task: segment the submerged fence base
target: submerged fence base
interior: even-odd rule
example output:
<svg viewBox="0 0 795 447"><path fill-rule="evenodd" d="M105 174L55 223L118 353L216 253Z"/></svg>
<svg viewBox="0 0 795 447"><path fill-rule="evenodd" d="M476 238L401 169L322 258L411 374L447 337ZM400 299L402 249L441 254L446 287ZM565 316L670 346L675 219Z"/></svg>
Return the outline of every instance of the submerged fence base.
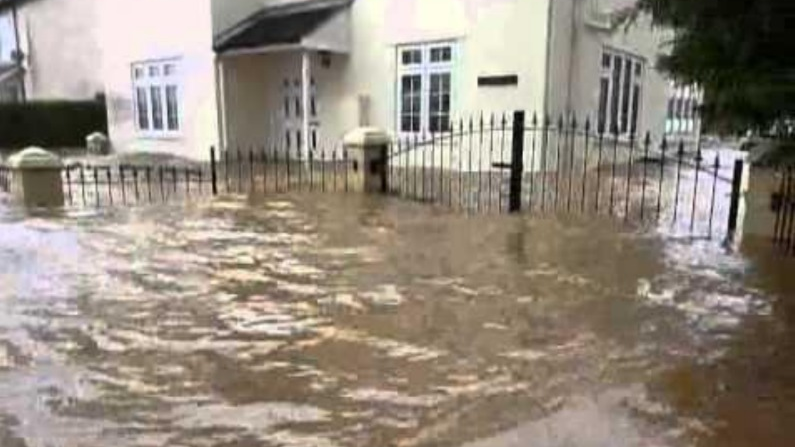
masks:
<svg viewBox="0 0 795 447"><path fill-rule="evenodd" d="M510 119L507 115L472 118L442 125L436 132L399 139L392 147L389 156L390 193L398 196L472 212L523 212L603 214L631 222L669 222L681 232L709 236L736 228L736 205L725 199L740 197L739 185L732 170L734 163L718 152L703 151L700 145L688 151L683 139L674 144L665 139L654 145L650 133L639 135L631 131L621 134L615 128L610 134L600 125L593 126L588 118L580 124L575 117L559 118L555 125L548 116L540 120L536 114L528 121L523 111L516 111Z"/></svg>
<svg viewBox="0 0 795 447"><path fill-rule="evenodd" d="M301 147L278 145L227 148L218 152L211 147L209 163L88 166L84 164L70 164L60 171L67 206L109 205L165 202L221 194L265 194L291 192L333 192L374 191L468 212L557 213L600 214L634 223L669 223L679 231L703 237L736 232L737 209L740 197L736 162L718 151L705 151L698 145L690 150L682 140L653 142L650 133L640 134L631 129L606 131L600 123L579 122L573 117L559 117L556 122L517 110L514 114L436 123L436 132L390 141L386 134L367 129L354 132L343 147L320 147L304 153ZM777 239L789 240L790 216L783 211ZM782 186L781 197L790 197L795 186ZM8 183L6 171L0 170L0 187ZM791 208L787 200L783 210Z"/></svg>

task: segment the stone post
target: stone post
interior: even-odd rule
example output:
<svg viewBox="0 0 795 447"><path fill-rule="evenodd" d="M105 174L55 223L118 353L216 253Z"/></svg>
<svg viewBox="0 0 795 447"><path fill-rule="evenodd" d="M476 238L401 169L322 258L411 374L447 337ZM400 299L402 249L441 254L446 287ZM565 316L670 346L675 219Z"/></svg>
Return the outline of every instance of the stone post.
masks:
<svg viewBox="0 0 795 447"><path fill-rule="evenodd" d="M751 165L749 172L748 186L745 195L745 210L742 231L743 237L754 236L773 237L777 212L777 207L781 204L778 197L782 178L775 168Z"/></svg>
<svg viewBox="0 0 795 447"><path fill-rule="evenodd" d="M386 193L388 189L388 148L391 140L388 133L380 129L369 127L364 127L353 130L344 136L343 143L352 163L350 185L353 191L358 191L368 193Z"/></svg>
<svg viewBox="0 0 795 447"><path fill-rule="evenodd" d="M54 154L38 147L29 147L9 157L9 165L12 171L11 192L14 198L30 207L60 207L64 205L64 198L61 174L63 164L60 158Z"/></svg>

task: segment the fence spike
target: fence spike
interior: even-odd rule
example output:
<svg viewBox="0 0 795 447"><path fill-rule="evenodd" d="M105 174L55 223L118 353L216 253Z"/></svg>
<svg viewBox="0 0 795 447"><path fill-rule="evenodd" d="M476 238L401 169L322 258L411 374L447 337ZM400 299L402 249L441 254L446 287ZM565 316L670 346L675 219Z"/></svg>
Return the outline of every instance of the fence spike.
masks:
<svg viewBox="0 0 795 447"><path fill-rule="evenodd" d="M677 152L677 173L675 191L674 204L673 221L674 225L677 222L678 214L679 196L681 184L681 171L683 162L684 154L684 141L680 139Z"/></svg>
<svg viewBox="0 0 795 447"><path fill-rule="evenodd" d="M580 212L584 214L586 207L586 193L588 161L590 145L590 130L591 126L590 117L586 116L584 127L584 138L585 140L584 145L583 168L582 173L581 202Z"/></svg>
<svg viewBox="0 0 795 447"><path fill-rule="evenodd" d="M648 171L648 166L649 148L651 144L651 137L650 132L647 131L645 135L644 142L643 176L641 190L641 195L640 214L641 224L644 220L645 214L645 205L646 187Z"/></svg>
<svg viewBox="0 0 795 447"><path fill-rule="evenodd" d="M628 164L627 175L627 180L625 198L625 213L624 220L626 221L630 218L631 200L631 182L633 167L633 160L635 144L636 140L636 136L634 132L630 132L630 144Z"/></svg>
<svg viewBox="0 0 795 447"><path fill-rule="evenodd" d="M661 154L660 167L657 196L656 218L659 222L661 215L662 202L663 188L665 169L666 153L668 144L665 136L664 135L661 144Z"/></svg>
<svg viewBox="0 0 795 447"><path fill-rule="evenodd" d="M708 236L710 239L712 238L713 222L717 183L719 170L720 170L720 161L719 156L717 153L714 160L713 169L714 169L713 176L712 195L711 193L710 210L708 228Z"/></svg>
<svg viewBox="0 0 795 447"><path fill-rule="evenodd" d="M161 195L161 201L165 202L165 198L164 179L164 166L160 165L158 168L159 183Z"/></svg>
<svg viewBox="0 0 795 447"><path fill-rule="evenodd" d="M697 207L698 191L699 173L701 168L702 154L700 149L698 147L696 157L696 168L694 176L694 186L692 202L691 217L690 228L690 232L693 233L695 226L695 216Z"/></svg>

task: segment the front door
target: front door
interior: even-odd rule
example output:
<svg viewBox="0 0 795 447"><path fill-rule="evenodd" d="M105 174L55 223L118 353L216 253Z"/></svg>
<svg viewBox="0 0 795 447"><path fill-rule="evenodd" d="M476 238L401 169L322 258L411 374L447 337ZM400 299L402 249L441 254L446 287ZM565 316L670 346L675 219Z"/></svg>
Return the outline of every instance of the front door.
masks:
<svg viewBox="0 0 795 447"><path fill-rule="evenodd" d="M309 137L309 149L313 151L318 150L318 143L320 122L318 116L317 85L315 79L311 78L309 93L309 136L303 135L303 119L302 82L299 74L292 77L283 79L282 86L283 132L284 146L290 154L300 154L301 148L305 138Z"/></svg>

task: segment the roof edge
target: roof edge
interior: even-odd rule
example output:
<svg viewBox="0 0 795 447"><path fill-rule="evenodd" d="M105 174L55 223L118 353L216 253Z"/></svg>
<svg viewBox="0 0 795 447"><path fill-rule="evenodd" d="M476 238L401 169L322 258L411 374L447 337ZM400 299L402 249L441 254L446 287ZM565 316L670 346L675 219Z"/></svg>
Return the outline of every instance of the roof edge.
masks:
<svg viewBox="0 0 795 447"><path fill-rule="evenodd" d="M274 16L282 16L313 11L318 10L336 8L343 8L352 4L354 0L305 0L265 6L244 18L228 28L213 36L213 49L217 51L220 48L228 41L245 31L259 20Z"/></svg>

